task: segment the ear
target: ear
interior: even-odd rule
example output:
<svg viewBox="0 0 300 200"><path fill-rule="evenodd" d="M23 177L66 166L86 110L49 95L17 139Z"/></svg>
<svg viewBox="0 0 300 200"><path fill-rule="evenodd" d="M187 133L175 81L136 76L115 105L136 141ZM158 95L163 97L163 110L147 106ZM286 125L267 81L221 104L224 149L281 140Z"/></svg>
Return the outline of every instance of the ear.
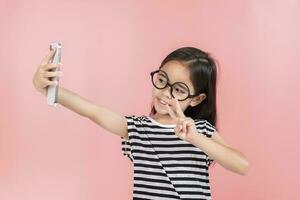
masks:
<svg viewBox="0 0 300 200"><path fill-rule="evenodd" d="M202 102L206 97L206 94L204 93L199 94L198 96L194 97L190 103L190 106L194 107L195 106L196 106Z"/></svg>

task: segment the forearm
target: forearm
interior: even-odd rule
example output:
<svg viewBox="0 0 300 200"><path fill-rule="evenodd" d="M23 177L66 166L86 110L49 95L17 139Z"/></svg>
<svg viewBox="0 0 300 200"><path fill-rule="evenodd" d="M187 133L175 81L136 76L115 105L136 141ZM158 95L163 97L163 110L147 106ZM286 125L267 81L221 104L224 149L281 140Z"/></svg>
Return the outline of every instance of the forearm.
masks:
<svg viewBox="0 0 300 200"><path fill-rule="evenodd" d="M59 85L58 93L58 97L57 99L58 103L67 108L77 113L82 116L89 118L91 118L95 112L97 108L97 106L88 100L71 91L60 86Z"/></svg>
<svg viewBox="0 0 300 200"><path fill-rule="evenodd" d="M225 168L241 175L245 175L248 169L248 163L246 159L240 152L236 150L219 143L201 134L195 134L195 136L191 142L193 145L199 148L207 154L210 158L215 160L216 161Z"/></svg>
<svg viewBox="0 0 300 200"><path fill-rule="evenodd" d="M118 136L127 137L127 125L126 118L122 115L102 106L99 106L71 91L61 87L59 87L58 92L58 103L71 110L79 114L80 115L88 118L110 132L117 134ZM41 91L43 95L47 96L47 90Z"/></svg>

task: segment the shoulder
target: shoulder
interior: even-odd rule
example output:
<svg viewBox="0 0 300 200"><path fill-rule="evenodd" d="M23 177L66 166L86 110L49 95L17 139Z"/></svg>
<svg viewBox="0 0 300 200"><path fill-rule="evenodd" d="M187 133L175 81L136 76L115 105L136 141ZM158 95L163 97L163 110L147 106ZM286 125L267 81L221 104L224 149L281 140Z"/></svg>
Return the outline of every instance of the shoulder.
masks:
<svg viewBox="0 0 300 200"><path fill-rule="evenodd" d="M216 127L206 120L205 121L205 125L208 132L214 132L218 129Z"/></svg>
<svg viewBox="0 0 300 200"><path fill-rule="evenodd" d="M209 137L210 137L215 133L216 133L217 128L208 121L204 119L195 119L194 121L197 129L202 133Z"/></svg>
<svg viewBox="0 0 300 200"><path fill-rule="evenodd" d="M147 119L147 117L143 115L138 116L140 115L130 114L129 115L125 115L125 118L132 121L146 121Z"/></svg>
<svg viewBox="0 0 300 200"><path fill-rule="evenodd" d="M202 119L204 120L195 120L195 122L196 126L200 133L204 134L208 137L215 141L224 145L230 147L230 145L221 135L216 127L206 120Z"/></svg>
<svg viewBox="0 0 300 200"><path fill-rule="evenodd" d="M140 125L140 126L149 122L149 120L146 116L142 115L141 116L133 114L129 114L131 115L125 115L126 121L127 119L127 124L130 125Z"/></svg>

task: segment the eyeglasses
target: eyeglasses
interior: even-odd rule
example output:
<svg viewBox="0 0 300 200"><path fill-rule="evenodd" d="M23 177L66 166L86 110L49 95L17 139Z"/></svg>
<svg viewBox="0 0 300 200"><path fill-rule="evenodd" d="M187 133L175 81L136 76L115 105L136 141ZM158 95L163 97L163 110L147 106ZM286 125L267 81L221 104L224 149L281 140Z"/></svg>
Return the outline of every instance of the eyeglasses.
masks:
<svg viewBox="0 0 300 200"><path fill-rule="evenodd" d="M169 83L169 79L167 73L162 70L157 70L150 73L151 75L152 83L155 88L159 89L163 89L167 87L168 85L171 89L171 94L173 98L175 98L179 101L183 101L187 99L187 98L191 98L197 96L198 94L191 95L190 92L189 88L185 83L181 82L176 82L172 84Z"/></svg>

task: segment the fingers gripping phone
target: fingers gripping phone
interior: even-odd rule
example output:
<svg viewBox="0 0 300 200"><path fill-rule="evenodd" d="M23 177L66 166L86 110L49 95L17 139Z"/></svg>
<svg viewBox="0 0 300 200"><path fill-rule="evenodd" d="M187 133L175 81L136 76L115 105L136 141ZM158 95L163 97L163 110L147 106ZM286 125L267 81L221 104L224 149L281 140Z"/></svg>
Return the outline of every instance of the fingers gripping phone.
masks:
<svg viewBox="0 0 300 200"><path fill-rule="evenodd" d="M55 86L49 85L47 89L47 101L48 105L53 106L57 106L57 100L59 84L59 77L57 76L53 77L50 77L50 80L53 81L57 81L58 84ZM60 42L52 42L50 46L50 50L52 49L56 49L55 53L51 62L57 64L61 62L61 50L62 46ZM60 67L57 67L50 70L51 71L60 71Z"/></svg>

